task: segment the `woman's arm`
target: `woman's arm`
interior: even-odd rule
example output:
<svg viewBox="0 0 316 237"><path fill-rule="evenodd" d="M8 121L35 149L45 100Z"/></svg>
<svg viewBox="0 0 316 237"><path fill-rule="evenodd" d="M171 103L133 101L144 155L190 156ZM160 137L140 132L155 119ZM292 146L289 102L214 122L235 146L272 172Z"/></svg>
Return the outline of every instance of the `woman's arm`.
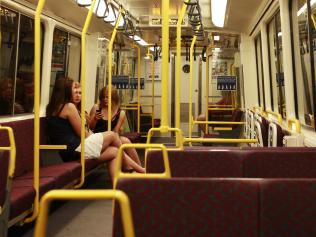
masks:
<svg viewBox="0 0 316 237"><path fill-rule="evenodd" d="M67 104L66 104L62 112L62 113L66 115L66 117L69 121L75 132L80 138L81 134L81 118L79 115L78 111L76 107L73 103L69 103ZM87 131L85 131L85 137L87 137L91 134Z"/></svg>
<svg viewBox="0 0 316 237"><path fill-rule="evenodd" d="M125 111L121 110L120 113L118 121L114 129L112 130L115 132L119 133L123 124L125 120Z"/></svg>
<svg viewBox="0 0 316 237"><path fill-rule="evenodd" d="M99 119L98 116L101 117L97 114L97 110L96 112L98 105L96 104L91 108L90 112L90 116L89 127L92 131L94 129L98 119Z"/></svg>

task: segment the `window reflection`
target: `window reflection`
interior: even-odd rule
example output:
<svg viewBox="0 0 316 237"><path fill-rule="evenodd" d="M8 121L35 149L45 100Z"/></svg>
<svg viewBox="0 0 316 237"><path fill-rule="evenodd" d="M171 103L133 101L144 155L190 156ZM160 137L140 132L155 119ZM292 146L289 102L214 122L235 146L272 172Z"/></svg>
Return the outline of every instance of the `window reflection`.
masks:
<svg viewBox="0 0 316 237"><path fill-rule="evenodd" d="M286 117L285 95L284 78L283 62L282 49L282 34L280 16L279 11L272 19L268 25L268 35L270 59L270 72L272 87L272 91L273 101L277 101L277 109L275 104L273 110L277 111L281 114L283 118Z"/></svg>
<svg viewBox="0 0 316 237"><path fill-rule="evenodd" d="M262 48L261 39L261 35L260 35L255 39L256 53L256 58L257 74L257 78L259 97L259 105L264 107L265 110L265 103L264 84L263 70L262 53Z"/></svg>
<svg viewBox="0 0 316 237"><path fill-rule="evenodd" d="M63 77L69 77L76 81L80 81L80 57L81 41L79 37L72 35L65 31L56 28L54 31L53 41L52 58L51 70L50 91L50 96L54 85L56 80Z"/></svg>
<svg viewBox="0 0 316 237"><path fill-rule="evenodd" d="M307 4L306 0L299 0L294 2L292 8L293 9L294 25L295 28L294 31L298 31L298 34L296 33L298 40L295 41L299 44L299 52L300 56L296 58L296 65L298 72L297 76L298 94L302 94L303 96L298 98L299 100L299 109L300 117L301 121L304 121L306 125L310 126L314 126L314 110L314 103L313 98L315 98L312 90L313 86L313 79L312 70L315 70L315 66L311 64L311 57L314 57L314 63L316 59L315 51L316 49L316 24L315 20L316 14L316 6L314 3L311 7L311 13L312 13L310 25L309 27L308 17ZM310 29L311 31L311 45L310 42ZM311 1L311 5L314 1Z"/></svg>
<svg viewBox="0 0 316 237"><path fill-rule="evenodd" d="M1 57L0 66L0 115L12 115L24 113L33 113L34 95L33 89L34 87L34 28L33 24L34 20L17 12L12 11L3 7L0 7L1 21L1 49L0 53Z"/></svg>

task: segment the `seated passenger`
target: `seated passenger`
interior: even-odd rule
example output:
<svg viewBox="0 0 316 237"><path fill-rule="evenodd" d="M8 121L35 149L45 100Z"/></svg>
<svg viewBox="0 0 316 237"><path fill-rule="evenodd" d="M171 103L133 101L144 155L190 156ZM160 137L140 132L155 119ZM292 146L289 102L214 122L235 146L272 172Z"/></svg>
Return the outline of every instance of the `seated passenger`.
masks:
<svg viewBox="0 0 316 237"><path fill-rule="evenodd" d="M231 111L210 110L209 110L208 113L208 121L220 121L225 119L223 119L224 115L232 114L231 113ZM222 91L222 99L214 103L210 103L209 105L217 106L220 105L231 105L232 103L231 96L231 92ZM206 119L206 118L205 114L201 114L195 119L198 121L205 121ZM205 133L206 129L206 125L204 124L199 124L199 128Z"/></svg>
<svg viewBox="0 0 316 237"><path fill-rule="evenodd" d="M80 145L81 123L80 113L75 105L72 101L73 96L79 93L81 101L81 89L78 84L73 82L73 80L64 78L56 80L50 101L46 109L46 114L48 118L48 133L52 143L54 144L67 145L67 150L61 151L61 155L64 161L69 161L79 159ZM122 144L117 134L113 132L93 133L90 130L86 129L85 134L85 157L88 159L99 159L103 161L108 161L108 165L109 173L113 180L115 169L115 161L118 149ZM129 156L124 153L123 164L124 169L133 169L137 172L144 173L145 169L133 161Z"/></svg>
<svg viewBox="0 0 316 237"><path fill-rule="evenodd" d="M89 127L95 132L102 132L107 131L108 127L108 89L109 88L105 87L100 90L99 97L99 103L93 106L90 112L90 120ZM120 109L120 99L117 91L113 86L111 95L112 101L111 116L112 114L111 126L111 130L117 133L119 133L126 117L125 113L126 112ZM135 148L131 148L126 150L127 154L138 164L140 165L141 163ZM120 139L123 144L128 144L132 142L126 137L120 135Z"/></svg>

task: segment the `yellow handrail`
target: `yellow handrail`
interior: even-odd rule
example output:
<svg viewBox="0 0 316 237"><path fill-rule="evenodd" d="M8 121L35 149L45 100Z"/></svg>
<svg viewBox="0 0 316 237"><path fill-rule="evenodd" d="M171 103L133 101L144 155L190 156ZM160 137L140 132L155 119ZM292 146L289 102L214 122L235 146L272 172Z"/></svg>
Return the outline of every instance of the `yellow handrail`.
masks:
<svg viewBox="0 0 316 237"><path fill-rule="evenodd" d="M283 121L282 115L276 112L275 112L269 110L264 111L269 115L269 114L274 116L277 117L278 122L281 126L282 125L282 121Z"/></svg>
<svg viewBox="0 0 316 237"><path fill-rule="evenodd" d="M151 61L151 104L147 105L146 104L142 104L142 106L151 106L151 125L152 129L154 127L155 111L155 66L154 55L150 53L150 48L148 47L146 56L150 57Z"/></svg>
<svg viewBox="0 0 316 237"><path fill-rule="evenodd" d="M218 143L258 143L258 140L256 139L240 139L222 138L184 138L184 142L195 142Z"/></svg>
<svg viewBox="0 0 316 237"><path fill-rule="evenodd" d="M43 150L55 150L53 149L59 150L63 150L67 149L67 146L65 145L40 145L40 149Z"/></svg>
<svg viewBox="0 0 316 237"><path fill-rule="evenodd" d="M45 4L45 0L39 0L37 6L34 21L34 165L33 163L34 169L34 174L33 183L35 191L35 195L33 208L33 212L31 217L25 219L25 222L31 222L37 217L39 208L39 170L40 138L40 82L40 78L41 64L40 66L41 58L41 23L40 21L41 13Z"/></svg>
<svg viewBox="0 0 316 237"><path fill-rule="evenodd" d="M148 49L147 56L151 58L152 70L152 105L151 103L152 109L152 129L154 126L154 119L155 113L154 108L155 110L154 106L155 102L153 101L155 100L154 95L154 80L155 76L154 65L154 55L150 53L150 49L148 46ZM145 106L147 105L142 105Z"/></svg>
<svg viewBox="0 0 316 237"><path fill-rule="evenodd" d="M169 162L168 155L166 147L162 144L122 144L118 151L116 162L116 166L115 175L113 183L114 190L116 188L117 180L122 177L129 178L133 177L138 178L171 178L171 174ZM157 149L161 149L163 154L163 158L165 170L163 173L148 173L144 174L138 173L128 174L130 173L124 173L121 171L123 155L123 151L129 148L134 148L138 149L140 148L147 149L152 148Z"/></svg>
<svg viewBox="0 0 316 237"><path fill-rule="evenodd" d="M112 64L113 60L112 58L113 46L117 31L118 26L122 15L123 9L121 8L120 7L118 17L115 24L110 41L108 45L108 87L108 131L111 131L111 125L112 115L111 111L112 103L111 95L112 91Z"/></svg>
<svg viewBox="0 0 316 237"><path fill-rule="evenodd" d="M289 119L288 122L288 128L291 130L295 130L296 133L301 133L301 124L299 120L295 119Z"/></svg>
<svg viewBox="0 0 316 237"><path fill-rule="evenodd" d="M263 107L261 106L253 106L253 110L255 113L257 109L261 115L262 115L264 111L263 112ZM271 110L271 112L272 112L272 111ZM273 111L273 113L274 113L274 112Z"/></svg>
<svg viewBox="0 0 316 237"><path fill-rule="evenodd" d="M208 115L209 101L209 58L211 55L209 51L213 48L213 43L207 47L206 54L206 77L205 94L205 107L206 105L205 114L205 121L208 121L209 117ZM208 126L206 126L206 134L208 134L208 130L209 130Z"/></svg>
<svg viewBox="0 0 316 237"><path fill-rule="evenodd" d="M85 124L86 121L85 116L85 94L86 96L85 90L86 74L85 76L86 68L86 35L91 22L93 11L96 1L97 0L93 0L85 20L84 26L81 35L81 68L80 83L82 88L81 97L81 153L80 158L81 168L81 174L80 181L75 187L75 188L79 188L84 184L85 178Z"/></svg>
<svg viewBox="0 0 316 237"><path fill-rule="evenodd" d="M162 73L161 71L162 79L162 86L161 91L162 89L162 94L161 113L162 111L161 120L161 126L163 129L169 127L168 122L168 95L169 89L168 91L169 68L169 64L168 60L169 54L169 0L162 0L162 10L161 8L162 14Z"/></svg>
<svg viewBox="0 0 316 237"><path fill-rule="evenodd" d="M0 150L9 150L10 152L9 168L8 172L8 176L9 178L13 178L15 169L16 150L16 146L13 131L11 127L1 126L0 124L0 130L3 130L7 131L9 139L9 146L7 147L0 147Z"/></svg>
<svg viewBox="0 0 316 237"><path fill-rule="evenodd" d="M41 209L36 223L34 237L46 237L46 229L49 210L50 205L53 200L96 200L113 199L119 202L121 211L121 215L124 229L124 235L127 237L134 237L135 235L131 211L130 202L128 196L124 192L117 190L55 190L47 192L42 198L41 201Z"/></svg>
<svg viewBox="0 0 316 237"><path fill-rule="evenodd" d="M175 110L176 122L175 127L179 129L180 129L181 118L180 117L180 108L181 100L180 102L181 88L180 74L181 68L181 38L182 30L181 32L182 24L187 7L186 0L182 5L182 7L180 13L178 17L177 28L177 33L176 52L176 80L175 84L176 96L176 102L175 100L176 106Z"/></svg>
<svg viewBox="0 0 316 237"><path fill-rule="evenodd" d="M232 105L230 105L222 104L224 105L218 104L210 104L209 103L208 108L219 107L223 107L236 108Z"/></svg>
<svg viewBox="0 0 316 237"><path fill-rule="evenodd" d="M234 108L226 108L216 107L212 107L207 109L210 111L233 111L236 109Z"/></svg>
<svg viewBox="0 0 316 237"><path fill-rule="evenodd" d="M137 97L137 128L137 132L140 133L140 82L141 66L141 60L140 62L141 56L140 47L134 43L132 46L132 47L137 49L138 60L137 67L137 76L138 80Z"/></svg>
<svg viewBox="0 0 316 237"><path fill-rule="evenodd" d="M196 40L196 38L198 37L194 36L191 43L190 50L190 67L189 90L189 136L191 139L192 135L192 123L193 119L192 106L192 93L193 75L193 51ZM200 26L198 26L197 29L198 31L200 28Z"/></svg>
<svg viewBox="0 0 316 237"><path fill-rule="evenodd" d="M239 125L246 124L246 122L238 122L222 121L200 121L196 120L192 122L195 124L207 124L222 125Z"/></svg>
<svg viewBox="0 0 316 237"><path fill-rule="evenodd" d="M147 140L146 143L149 144L150 144L151 140L151 138L154 132L162 132L160 133L167 132L175 132L176 134L176 148L167 148L167 150L183 150L183 137L181 129L175 128L169 128L171 127L165 128L160 127L158 128L151 128L148 132L147 136Z"/></svg>

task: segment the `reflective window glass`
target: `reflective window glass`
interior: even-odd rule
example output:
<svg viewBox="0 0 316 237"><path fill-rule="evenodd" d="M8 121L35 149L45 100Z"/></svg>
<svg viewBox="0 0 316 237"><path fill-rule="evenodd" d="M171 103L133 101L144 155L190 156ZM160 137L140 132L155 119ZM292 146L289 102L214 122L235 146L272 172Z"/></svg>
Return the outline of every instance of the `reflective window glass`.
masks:
<svg viewBox="0 0 316 237"><path fill-rule="evenodd" d="M0 8L1 18L1 48L0 52L1 56L0 67L0 115L11 115L13 110L14 90L16 67L17 42L18 32L18 25L19 17L18 13L2 7Z"/></svg>
<svg viewBox="0 0 316 237"><path fill-rule="evenodd" d="M81 42L80 37L74 36L63 30L56 28L54 31L53 41L52 58L51 70L50 91L50 96L54 85L56 80L63 77L69 77L75 81L80 81L80 58Z"/></svg>
<svg viewBox="0 0 316 237"><path fill-rule="evenodd" d="M272 100L275 101L273 111L277 112L281 114L283 118L286 117L285 95L284 78L283 62L282 47L282 33L281 28L280 13L278 12L271 20L268 25L268 40L270 60L269 59L270 67L270 72L272 87Z"/></svg>
<svg viewBox="0 0 316 237"><path fill-rule="evenodd" d="M315 79L315 73L312 71L316 69L311 60L313 59L315 64L316 57L315 53L316 47L316 6L315 1L310 1L311 7L311 20L309 23L308 19L307 0L297 0L293 2L292 10L294 38L293 40L299 50L296 51L295 64L297 73L296 76L296 81L297 85L298 95L305 95L298 97L298 103L299 117L300 121L309 126L314 126L314 104L315 92L313 92L313 82Z"/></svg>
<svg viewBox="0 0 316 237"><path fill-rule="evenodd" d="M265 110L265 104L264 85L263 69L262 54L262 48L261 39L261 35L260 35L255 38L256 55L256 60L257 74L258 92L259 93L258 98L259 105L263 107Z"/></svg>
<svg viewBox="0 0 316 237"><path fill-rule="evenodd" d="M1 48L0 53L1 57L0 66L0 116L11 115L33 112L34 96L34 19L31 18L6 8L0 6L1 22ZM42 25L42 36L44 29Z"/></svg>

